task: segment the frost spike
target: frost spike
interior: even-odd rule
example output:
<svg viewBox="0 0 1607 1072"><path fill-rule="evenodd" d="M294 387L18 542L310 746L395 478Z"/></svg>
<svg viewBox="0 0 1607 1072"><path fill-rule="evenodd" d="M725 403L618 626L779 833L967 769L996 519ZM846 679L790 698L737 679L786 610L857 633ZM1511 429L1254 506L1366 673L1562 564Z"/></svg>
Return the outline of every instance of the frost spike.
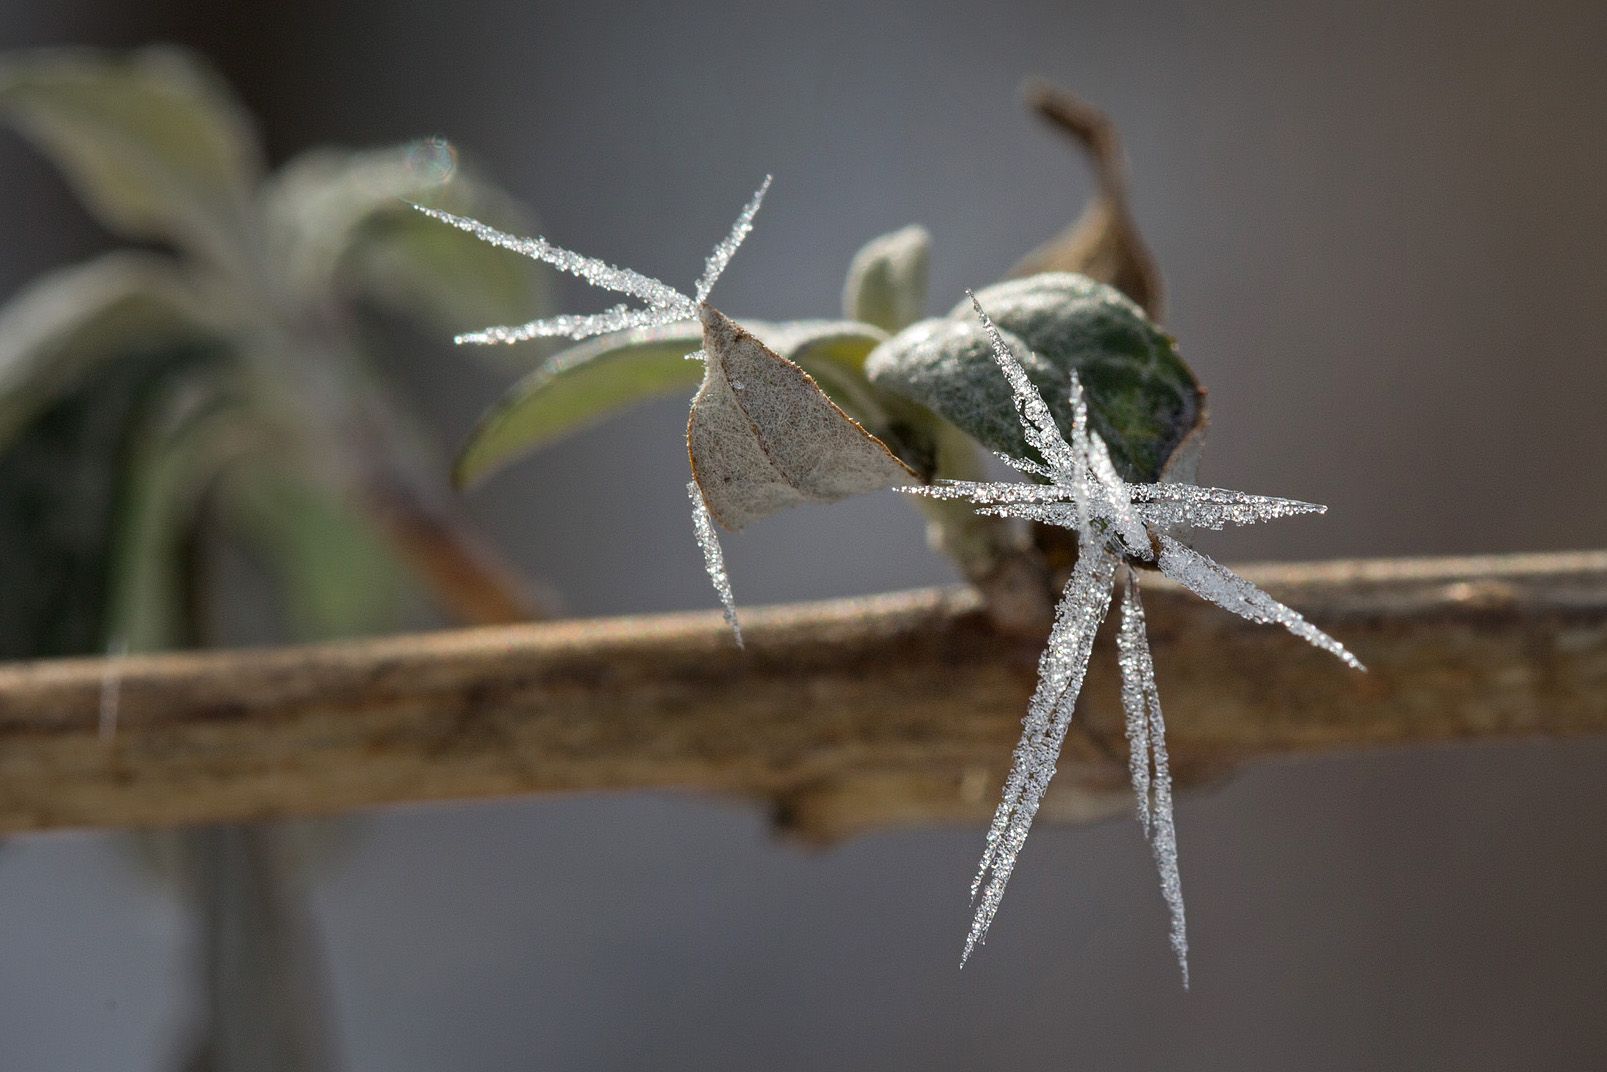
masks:
<svg viewBox="0 0 1607 1072"><path fill-rule="evenodd" d="M1153 826L1150 806L1151 764L1148 714L1149 686L1143 666L1147 652L1147 639L1141 607L1137 599L1136 582L1129 569L1124 588L1121 624L1117 640L1121 680L1121 698L1125 716L1125 729L1129 747L1129 771L1139 820L1146 836L1152 836Z"/></svg>
<svg viewBox="0 0 1607 1072"><path fill-rule="evenodd" d="M1189 986L1185 908L1181 888L1171 784L1164 723L1136 574L1129 568L1125 584L1118 649L1122 683L1121 691L1130 748L1130 767L1140 820L1150 841L1170 919L1170 943L1178 960L1184 989ZM1148 798L1153 790L1153 807Z"/></svg>
<svg viewBox="0 0 1607 1072"><path fill-rule="evenodd" d="M1012 389L1016 408L1029 444L1038 450L1051 469L1067 472L1076 469L1078 460L1056 424L1051 412L1016 357L980 304L974 293L967 292L990 340L995 360L1005 375Z"/></svg>
<svg viewBox="0 0 1607 1072"><path fill-rule="evenodd" d="M647 302L647 309L633 309L623 303L598 314L557 316L534 320L522 325L495 326L458 335L454 341L461 344L509 344L540 337L558 336L579 339L628 329L696 319L698 303L706 297L746 236L751 232L754 218L772 179L768 176L737 218L729 234L710 252L696 290L696 299L688 297L662 281L558 246L543 237L525 238L508 234L473 219L418 205L412 206L425 214L470 233L491 244L543 261L602 288Z"/></svg>
<svg viewBox="0 0 1607 1072"><path fill-rule="evenodd" d="M636 297L656 307L682 306L686 309L683 319L695 316L695 304L665 283L632 270L613 266L599 259L586 256L553 244L543 237L524 238L503 232L473 219L415 204L418 211L475 235L484 241L550 264L565 272L575 275L603 289Z"/></svg>
<svg viewBox="0 0 1607 1072"><path fill-rule="evenodd" d="M1178 483L1130 485L1114 469L1105 443L1090 427L1080 379L1070 373L1072 416L1068 442L1018 360L972 294L972 302L990 338L995 360L1008 380L1025 437L1047 464L1004 458L1017 471L1048 478L1053 484L955 481L898 489L941 499L964 498L978 504L977 513L1038 521L1078 532L1079 556L1039 667L1039 679L971 892L981 895L961 963L985 937L1033 817L1054 770L1086 668L1093 637L1112 600L1116 565L1124 561L1157 561L1162 571L1208 600L1253 621L1278 624L1359 669L1362 665L1338 642L1242 578L1179 542L1167 531L1250 523L1326 509L1314 504ZM1122 669L1122 695L1131 750L1130 764L1140 820L1149 839L1172 920L1171 941L1188 988L1187 945L1165 731L1135 576L1129 568L1119 640Z"/></svg>
<svg viewBox="0 0 1607 1072"><path fill-rule="evenodd" d="M695 302L699 303L705 300L732 257L753 228L753 222L772 180L772 175L766 175L760 186L739 215L727 237L716 246L706 259L704 271L697 283L695 291Z"/></svg>
<svg viewBox="0 0 1607 1072"><path fill-rule="evenodd" d="M703 552L706 570L722 604L726 621L731 629L738 649L744 647L736 612L733 592L723 561L723 553L711 515L696 482L688 482L687 488L692 504L692 517L697 540Z"/></svg>
<svg viewBox="0 0 1607 1072"><path fill-rule="evenodd" d="M454 336L456 344L510 344L542 337L565 337L577 340L637 327L647 327L686 318L676 315L669 315L658 309L633 309L622 303L597 314L577 315L563 314L514 326L497 326Z"/></svg>
<svg viewBox="0 0 1607 1072"><path fill-rule="evenodd" d="M1157 564L1164 574L1216 605L1257 623L1282 625L1293 634L1338 657L1355 669L1366 669L1342 644L1312 624L1296 611L1277 601L1245 579L1208 557L1163 534L1157 534L1162 547Z"/></svg>
<svg viewBox="0 0 1607 1072"><path fill-rule="evenodd" d="M1147 524L1176 525L1217 530L1228 524L1247 525L1291 516L1326 513L1326 506L1295 500L1250 494L1227 489L1199 487L1187 484L1160 483L1128 486L1137 516Z"/></svg>
<svg viewBox="0 0 1607 1072"><path fill-rule="evenodd" d="M1091 547L1080 554L1057 609L1056 620L1039 664L1039 681L1023 722L1024 733L1015 750L1013 765L987 839L978 873L972 887L973 899L982 892L962 956L962 967L977 944L984 941L1039 805L1053 774L1085 675L1096 632L1110 605L1117 556L1102 548Z"/></svg>

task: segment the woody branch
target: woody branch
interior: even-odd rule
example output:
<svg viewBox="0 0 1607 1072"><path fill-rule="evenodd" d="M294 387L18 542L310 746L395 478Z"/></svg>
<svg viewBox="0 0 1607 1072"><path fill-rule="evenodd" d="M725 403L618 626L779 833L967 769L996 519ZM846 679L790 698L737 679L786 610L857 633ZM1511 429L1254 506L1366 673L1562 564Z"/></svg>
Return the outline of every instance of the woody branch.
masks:
<svg viewBox="0 0 1607 1072"><path fill-rule="evenodd" d="M381 804L578 790L684 787L757 798L799 835L824 839L896 822L984 821L991 813L1035 676L1040 639L994 631L972 590L956 587L744 611L748 651L737 651L719 614L675 614L474 629L309 647L44 662L0 667L0 830L190 823L322 814ZM1370 668L1361 675L1280 631L1243 622L1171 586L1145 579L1152 643L1165 700L1174 770L1184 788L1261 756L1481 737L1582 734L1607 730L1607 552L1453 559L1347 561L1250 567L1243 574L1345 641ZM1125 807L1125 747L1113 657L1096 655L1045 815L1074 821ZM101 735L109 703L115 707L115 734Z"/></svg>

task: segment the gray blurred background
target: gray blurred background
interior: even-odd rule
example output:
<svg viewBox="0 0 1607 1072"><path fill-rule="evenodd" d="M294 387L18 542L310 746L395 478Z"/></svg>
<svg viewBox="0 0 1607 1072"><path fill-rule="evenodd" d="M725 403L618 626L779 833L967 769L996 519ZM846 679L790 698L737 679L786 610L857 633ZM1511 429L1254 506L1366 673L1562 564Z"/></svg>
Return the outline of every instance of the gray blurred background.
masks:
<svg viewBox="0 0 1607 1072"><path fill-rule="evenodd" d="M1037 72L1106 106L1125 131L1138 218L1166 273L1168 325L1211 393L1210 483L1328 502L1331 513L1210 541L1229 560L1607 547L1607 372L1599 318L1607 306L1607 7L1583 0L1532 3L880 3L644 5L331 0L227 5L189 0L11 0L0 8L0 47L181 41L210 55L259 117L273 163L320 142L365 146L442 133L536 209L554 240L684 285L764 173L777 175L756 231L713 297L734 316L834 316L847 259L869 237L918 220L933 231L933 312L986 281L1072 218L1088 189L1079 161L1016 104L1019 78ZM314 894L339 1043L350 1070L653 1069L1582 1069L1607 1065L1605 741L1463 746L1262 765L1178 808L1195 989L1180 992L1147 849L1133 821L1035 832L989 944L963 973L956 971L980 829L882 832L819 852L776 840L764 817L727 802L678 795L616 795L393 810L372 815ZM191 1018L191 937L177 907L107 834L18 837L0 849L0 1068L165 1071ZM471 509L520 562L555 582L575 614L712 606L685 513L684 402L669 399L526 460L471 495ZM780 514L725 542L739 599L748 603L875 591L951 579L907 504L885 495ZM10 134L0 135L0 292L108 245L45 163ZM391 366L438 431L443 457L511 376L398 329ZM600 309L605 299L577 284L562 291L565 310Z"/></svg>

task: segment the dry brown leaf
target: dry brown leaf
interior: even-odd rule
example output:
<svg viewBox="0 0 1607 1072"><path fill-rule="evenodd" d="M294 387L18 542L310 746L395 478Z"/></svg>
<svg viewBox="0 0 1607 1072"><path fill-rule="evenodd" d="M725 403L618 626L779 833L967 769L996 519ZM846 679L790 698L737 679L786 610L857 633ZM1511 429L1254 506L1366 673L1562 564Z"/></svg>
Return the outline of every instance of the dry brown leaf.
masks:
<svg viewBox="0 0 1607 1072"><path fill-rule="evenodd" d="M1161 320L1161 283L1158 269L1133 220L1128 205L1125 162L1115 124L1097 107L1044 81L1033 78L1024 88L1025 101L1041 116L1068 135L1088 154L1098 189L1080 217L1064 231L1025 256L1009 273L1014 278L1049 271L1074 271L1115 287L1139 304L1153 320Z"/></svg>
<svg viewBox="0 0 1607 1072"><path fill-rule="evenodd" d="M784 508L805 503L829 502L885 487L917 482L917 475L829 399L801 367L772 350L706 302L699 309L704 331L705 377L691 407L686 435L693 474L710 512L724 528L735 530Z"/></svg>

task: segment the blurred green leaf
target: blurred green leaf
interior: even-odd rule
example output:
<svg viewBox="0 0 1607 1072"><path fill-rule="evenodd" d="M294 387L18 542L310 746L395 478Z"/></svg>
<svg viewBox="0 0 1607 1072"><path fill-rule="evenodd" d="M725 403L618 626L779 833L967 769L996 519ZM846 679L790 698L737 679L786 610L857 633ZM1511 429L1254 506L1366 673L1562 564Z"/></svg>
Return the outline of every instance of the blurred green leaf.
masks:
<svg viewBox="0 0 1607 1072"><path fill-rule="evenodd" d="M59 166L85 204L110 229L132 238L166 240L225 265L239 266L252 244L250 198L262 171L252 125L228 89L199 58L173 47L154 47L126 54L74 49L15 53L0 59L0 114L38 145Z"/></svg>
<svg viewBox="0 0 1607 1072"><path fill-rule="evenodd" d="M452 472L455 484L468 486L519 455L605 417L613 411L675 388L696 386L704 376L703 364L685 357L701 348L702 334L699 325L689 322L633 330L593 339L557 354L516 384L481 418L459 453Z"/></svg>
<svg viewBox="0 0 1607 1072"><path fill-rule="evenodd" d="M193 539L204 499L227 464L251 451L257 433L239 393L236 379L228 365L217 362L172 372L138 413L126 441L110 560L107 634L128 651L157 651L202 644L199 597Z"/></svg>
<svg viewBox="0 0 1607 1072"><path fill-rule="evenodd" d="M875 238L862 247L852 259L843 293L844 315L849 319L871 324L890 332L897 332L919 319L924 310L927 294L930 235L923 226L911 225L898 231Z"/></svg>
<svg viewBox="0 0 1607 1072"><path fill-rule="evenodd" d="M524 233L534 229L528 214L508 196L459 169L452 148L440 139L427 139L404 146L364 152L317 150L298 156L277 173L264 188L264 204L271 248L295 291L310 303L327 301L332 290L346 290L453 333L493 323L524 322L547 314L547 293L552 273L542 264L488 244L460 230L439 226L410 206L409 201L485 220L498 228Z"/></svg>
<svg viewBox="0 0 1607 1072"><path fill-rule="evenodd" d="M1069 373L1075 368L1087 392L1090 424L1106 441L1117 470L1130 482L1156 481L1170 456L1204 418L1203 391L1178 354L1172 339L1153 324L1136 304L1111 287L1073 273L1051 272L997 284L977 292L977 299L1003 333L1064 430L1070 430ZM1009 390L992 357L987 338L968 299L942 319L923 321L901 332L869 357L865 371L874 385L929 407L989 448L1018 456L1034 456L1015 417Z"/></svg>
<svg viewBox="0 0 1607 1072"><path fill-rule="evenodd" d="M0 658L27 658L103 652L115 631L108 618L116 554L127 512L139 431L175 384L218 363L224 357L217 349L195 345L127 353L49 403L19 431L0 455L0 591Z"/></svg>
<svg viewBox="0 0 1607 1072"><path fill-rule="evenodd" d="M305 474L260 460L230 470L222 490L225 523L245 536L248 545L276 576L293 633L298 639L311 641L372 634L396 627L403 590L403 569L385 540L369 519L346 506L331 490Z"/></svg>
<svg viewBox="0 0 1607 1072"><path fill-rule="evenodd" d="M201 318L197 301L185 277L167 257L116 252L80 266L58 270L31 283L0 310L0 452L6 449L40 411L111 363L132 355L216 342L220 333Z"/></svg>

